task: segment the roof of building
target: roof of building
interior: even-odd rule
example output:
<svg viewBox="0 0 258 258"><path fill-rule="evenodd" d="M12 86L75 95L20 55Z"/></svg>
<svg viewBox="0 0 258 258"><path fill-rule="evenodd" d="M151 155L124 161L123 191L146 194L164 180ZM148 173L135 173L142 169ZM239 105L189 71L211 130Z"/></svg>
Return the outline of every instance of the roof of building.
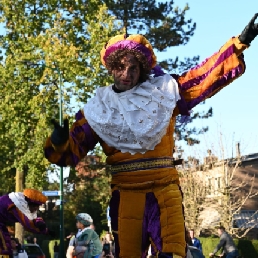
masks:
<svg viewBox="0 0 258 258"><path fill-rule="evenodd" d="M258 228L258 211L256 210L243 210L238 214L234 214L233 219L234 217L234 227L241 228Z"/></svg>

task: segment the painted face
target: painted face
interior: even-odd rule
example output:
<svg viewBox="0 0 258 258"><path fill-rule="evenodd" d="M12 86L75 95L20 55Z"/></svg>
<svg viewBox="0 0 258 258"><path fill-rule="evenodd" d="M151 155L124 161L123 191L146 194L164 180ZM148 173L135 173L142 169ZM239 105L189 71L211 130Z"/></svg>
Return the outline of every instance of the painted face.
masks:
<svg viewBox="0 0 258 258"><path fill-rule="evenodd" d="M120 66L112 71L112 73L114 80L115 85L118 90L123 91L129 90L131 89L138 83L140 75L140 65L139 61L135 58L135 56L131 54L127 54L127 55L123 57L121 61Z"/></svg>
<svg viewBox="0 0 258 258"><path fill-rule="evenodd" d="M16 250L17 246L16 245L16 241L15 240L11 240L11 246L13 250Z"/></svg>
<svg viewBox="0 0 258 258"><path fill-rule="evenodd" d="M39 205L33 203L29 203L28 206L31 213L34 213L38 211L39 209Z"/></svg>
<svg viewBox="0 0 258 258"><path fill-rule="evenodd" d="M194 238L194 231L190 230L189 233L191 238Z"/></svg>

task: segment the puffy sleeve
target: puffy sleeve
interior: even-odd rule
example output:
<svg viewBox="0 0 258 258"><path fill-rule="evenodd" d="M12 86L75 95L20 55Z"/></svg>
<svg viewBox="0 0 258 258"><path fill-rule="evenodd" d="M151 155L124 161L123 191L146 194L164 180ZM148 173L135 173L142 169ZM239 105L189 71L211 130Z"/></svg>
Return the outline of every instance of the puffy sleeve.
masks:
<svg viewBox="0 0 258 258"><path fill-rule="evenodd" d="M186 105L187 109L190 110L201 102L217 93L219 91L224 87L243 74L245 70L245 65L242 52L249 46L240 43L239 39L237 37L233 37L216 53L209 58L208 58L200 64L178 77L176 78L179 84L182 99L180 105Z"/></svg>
<svg viewBox="0 0 258 258"><path fill-rule="evenodd" d="M70 130L69 139L64 145L58 146L53 145L49 137L46 141L44 148L45 157L52 163L61 166L75 166L82 158L86 156L88 152L94 148L98 141L98 137L96 133L92 129L85 118L82 110L80 110L75 116L76 121L73 124Z"/></svg>

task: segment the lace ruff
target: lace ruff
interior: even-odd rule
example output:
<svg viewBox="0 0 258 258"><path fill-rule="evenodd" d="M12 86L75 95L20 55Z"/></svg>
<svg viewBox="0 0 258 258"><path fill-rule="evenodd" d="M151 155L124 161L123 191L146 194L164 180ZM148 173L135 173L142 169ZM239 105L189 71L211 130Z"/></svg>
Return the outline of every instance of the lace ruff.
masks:
<svg viewBox="0 0 258 258"><path fill-rule="evenodd" d="M170 119L177 102L180 98L176 81L169 75L167 74L161 77L151 78L145 82L140 84L129 90L118 94L113 91L111 86L98 88L95 95L84 107L84 113L89 124L93 129L109 146L114 147L122 152L130 152L131 154L140 153L144 153L149 150L153 150L158 143L160 143L161 139L164 135L169 124Z"/></svg>
<svg viewBox="0 0 258 258"><path fill-rule="evenodd" d="M11 200L20 211L30 220L36 219L37 217L37 212L31 213L29 209L28 204L26 201L24 196L23 193L19 192L11 192L13 193L9 193L9 195L8 195Z"/></svg>

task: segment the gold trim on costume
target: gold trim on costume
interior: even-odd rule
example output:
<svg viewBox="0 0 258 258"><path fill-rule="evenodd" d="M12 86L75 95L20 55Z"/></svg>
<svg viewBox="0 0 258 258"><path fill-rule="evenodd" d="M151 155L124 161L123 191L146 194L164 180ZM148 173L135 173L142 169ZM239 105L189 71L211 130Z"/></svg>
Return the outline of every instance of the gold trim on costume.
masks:
<svg viewBox="0 0 258 258"><path fill-rule="evenodd" d="M111 173L114 174L121 172L126 172L151 169L166 167L174 167L174 162L173 158L155 158L157 159L145 160L140 160L133 162L128 163L113 165L111 167Z"/></svg>

